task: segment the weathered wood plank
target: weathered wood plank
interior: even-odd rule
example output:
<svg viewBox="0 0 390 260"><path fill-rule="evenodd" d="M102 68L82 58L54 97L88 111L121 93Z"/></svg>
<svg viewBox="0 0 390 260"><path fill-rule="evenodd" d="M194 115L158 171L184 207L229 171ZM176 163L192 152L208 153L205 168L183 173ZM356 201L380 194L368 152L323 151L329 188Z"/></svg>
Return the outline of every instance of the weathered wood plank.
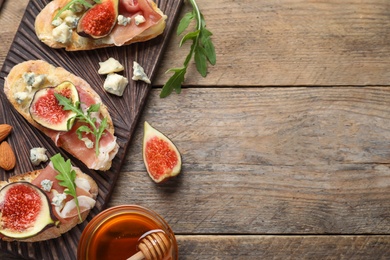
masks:
<svg viewBox="0 0 390 260"><path fill-rule="evenodd" d="M197 74L193 66L189 71L186 82L189 85L225 85L229 86L254 85L376 85L388 85L390 76L390 25L389 20L390 2L386 0L360 1L356 0L342 1L335 0L327 1L288 0L272 1L246 0L239 1L228 0L205 1L199 0L199 5L205 16L208 27L214 34L213 38L217 54L217 65L209 69L210 73L206 80ZM155 84L163 85L169 76L163 74L168 68L181 66L190 45L185 45L179 51L178 46L181 37L174 36L162 64L160 76Z"/></svg>
<svg viewBox="0 0 390 260"><path fill-rule="evenodd" d="M178 178L163 185L156 185L149 179L142 161L142 124L138 125L117 186L112 197L111 205L131 203L140 204L154 209L165 217L176 232L190 234L233 234L364 234L387 234L390 230L390 172L389 168L390 156L390 89L385 87L366 87L362 88L339 87L335 88L284 88L208 89L184 89L183 94L170 96L168 100L159 98L157 89L152 91L140 122L145 120L171 138L182 152L183 170Z"/></svg>
<svg viewBox="0 0 390 260"><path fill-rule="evenodd" d="M388 259L390 256L390 240L389 236L272 236L274 235L266 236L259 235L249 236L238 236L228 235L224 236L202 235L176 235L179 250L180 260L191 259L189 260L202 259L262 259L357 259ZM21 259L5 253L0 253L1 259L6 260L18 260Z"/></svg>
<svg viewBox="0 0 390 260"><path fill-rule="evenodd" d="M176 237L179 245L180 259L274 259L371 259L388 259L390 256L390 238L387 236L184 236L180 235Z"/></svg>
<svg viewBox="0 0 390 260"><path fill-rule="evenodd" d="M23 15L26 7L29 1L23 0L12 0L10 1L5 1L1 10L0 11L0 21L1 27L0 40L1 44L0 53L0 69L3 64L10 47Z"/></svg>

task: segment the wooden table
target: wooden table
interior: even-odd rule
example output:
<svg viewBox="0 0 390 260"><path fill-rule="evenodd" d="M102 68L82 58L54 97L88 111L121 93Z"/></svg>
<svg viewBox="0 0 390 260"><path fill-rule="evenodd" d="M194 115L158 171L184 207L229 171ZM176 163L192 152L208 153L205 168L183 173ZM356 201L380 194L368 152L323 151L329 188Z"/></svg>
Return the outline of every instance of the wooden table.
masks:
<svg viewBox="0 0 390 260"><path fill-rule="evenodd" d="M291 0L266 1L262 0L197 0L212 33L217 55L217 65L209 68L209 75L202 79L192 66L186 78L186 86L180 95L174 94L164 99L159 98L160 89L169 76L164 73L170 67L181 65L189 47L178 48L179 36L173 35L129 149L120 177L110 202L110 206L133 203L145 206L159 212L172 227L178 239L180 259L390 259L390 4L389 0L331 0L327 1ZM183 162L182 174L174 180L162 185L155 185L148 176L143 165L141 149L143 126L145 119L171 138L181 151ZM0 16L1 29L0 66L4 60L27 4L26 0L11 0L4 3ZM186 4L182 10L182 16L189 8Z"/></svg>

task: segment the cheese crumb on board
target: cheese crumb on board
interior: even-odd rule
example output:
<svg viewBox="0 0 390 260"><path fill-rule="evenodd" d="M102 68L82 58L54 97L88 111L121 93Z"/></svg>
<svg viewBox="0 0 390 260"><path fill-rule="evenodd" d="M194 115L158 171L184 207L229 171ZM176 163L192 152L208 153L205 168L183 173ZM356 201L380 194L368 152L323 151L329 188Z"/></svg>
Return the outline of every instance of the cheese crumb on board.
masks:
<svg viewBox="0 0 390 260"><path fill-rule="evenodd" d="M110 93L118 96L122 96L126 86L127 86L128 82L128 79L125 77L121 75L115 73L112 73L108 74L103 86L106 91Z"/></svg>
<svg viewBox="0 0 390 260"><path fill-rule="evenodd" d="M135 80L141 80L149 84L152 82L150 80L144 71L144 70L135 60L133 63L133 75L132 79Z"/></svg>
<svg viewBox="0 0 390 260"><path fill-rule="evenodd" d="M123 65L117 60L111 57L110 58L103 62L99 62L99 65L100 67L98 71L98 74L102 74L100 75L106 74L123 71L124 69Z"/></svg>
<svg viewBox="0 0 390 260"><path fill-rule="evenodd" d="M35 147L30 150L30 160L34 166L36 166L40 164L41 162L45 162L49 159L48 158L46 154L47 149L40 147Z"/></svg>

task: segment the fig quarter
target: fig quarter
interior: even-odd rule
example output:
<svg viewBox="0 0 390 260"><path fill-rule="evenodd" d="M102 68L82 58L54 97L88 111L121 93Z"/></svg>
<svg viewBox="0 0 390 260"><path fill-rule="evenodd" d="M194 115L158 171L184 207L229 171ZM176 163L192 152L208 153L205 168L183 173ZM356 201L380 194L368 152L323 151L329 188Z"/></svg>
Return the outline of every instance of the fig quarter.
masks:
<svg viewBox="0 0 390 260"><path fill-rule="evenodd" d="M71 111L66 111L56 98L54 93L60 94L65 97L71 100L72 104L74 104L79 101L79 95L76 87L72 82L65 81L55 87L51 87L45 88L39 90L35 93L30 105L29 110L32 119L37 123L41 125L46 128L58 131L69 131L74 122L74 120L76 113Z"/></svg>
<svg viewBox="0 0 390 260"><path fill-rule="evenodd" d="M20 182L12 182L3 187L0 191L0 202L2 206L0 217L0 233L8 238L21 239L31 237L37 234L47 227L57 223L52 217L52 209L47 195L39 188L27 182L22 181Z"/></svg>
<svg viewBox="0 0 390 260"><path fill-rule="evenodd" d="M145 121L144 126L143 151L143 157L144 163L146 167L147 172L154 182L159 183L165 182L167 180L178 175L181 170L181 156L179 151L173 142L166 136L156 129L152 127L149 123Z"/></svg>
<svg viewBox="0 0 390 260"><path fill-rule="evenodd" d="M117 21L119 0L102 0L100 3L96 4L86 11L80 19L78 23L77 29L77 33L82 36L92 37L96 39L105 37L111 32Z"/></svg>

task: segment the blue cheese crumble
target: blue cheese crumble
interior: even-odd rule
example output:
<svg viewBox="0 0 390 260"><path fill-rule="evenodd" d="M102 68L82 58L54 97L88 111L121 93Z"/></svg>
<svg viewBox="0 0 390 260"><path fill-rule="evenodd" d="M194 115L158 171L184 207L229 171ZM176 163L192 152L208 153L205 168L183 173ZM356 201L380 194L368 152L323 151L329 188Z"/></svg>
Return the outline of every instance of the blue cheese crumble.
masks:
<svg viewBox="0 0 390 260"><path fill-rule="evenodd" d="M23 102L29 98L29 93L25 92L16 92L14 95L15 100L18 104L22 104Z"/></svg>
<svg viewBox="0 0 390 260"><path fill-rule="evenodd" d="M128 83L128 79L125 77L121 75L114 73L109 73L106 78L103 86L105 90L109 93L119 96L122 96L125 89Z"/></svg>
<svg viewBox="0 0 390 260"><path fill-rule="evenodd" d="M35 147L30 150L30 160L34 166L36 166L40 164L41 162L45 162L49 159L48 158L46 154L47 149L40 147Z"/></svg>
<svg viewBox="0 0 390 260"><path fill-rule="evenodd" d="M69 42L71 38L72 33L72 29L64 22L59 25L52 30L52 35L55 41L65 44Z"/></svg>
<svg viewBox="0 0 390 260"><path fill-rule="evenodd" d="M117 19L118 25L120 25L125 26L129 24L131 20L131 17L126 17L122 15L118 15Z"/></svg>
<svg viewBox="0 0 390 260"><path fill-rule="evenodd" d="M52 181L48 179L45 179L41 181L41 186L42 190L49 192L50 192L53 184L53 181Z"/></svg>
<svg viewBox="0 0 390 260"><path fill-rule="evenodd" d="M149 84L151 83L150 79L148 77L144 71L144 70L135 60L133 63L133 75L132 80L141 80Z"/></svg>
<svg viewBox="0 0 390 260"><path fill-rule="evenodd" d="M144 16L140 15L136 15L134 19L135 21L135 23L137 26L145 22L146 20Z"/></svg>
<svg viewBox="0 0 390 260"><path fill-rule="evenodd" d="M65 200L67 195L64 193L58 193L53 197L52 202L52 204L56 207L62 208L64 204L64 200Z"/></svg>
<svg viewBox="0 0 390 260"><path fill-rule="evenodd" d="M27 73L27 72L23 74L22 77L24 81L28 86L32 86L35 81L35 73L31 72L32 73Z"/></svg>
<svg viewBox="0 0 390 260"><path fill-rule="evenodd" d="M64 12L55 20L51 23L54 27L52 31L52 36L54 40L60 43L66 44L67 43L71 40L73 29L75 29L77 26L80 17L80 15L76 13L80 10L81 13L82 8L75 5L74 12L70 10L68 10Z"/></svg>
<svg viewBox="0 0 390 260"><path fill-rule="evenodd" d="M123 65L117 60L111 57L110 58L103 62L99 62L99 67L98 74L102 74L100 75L106 74L123 71L124 69Z"/></svg>
<svg viewBox="0 0 390 260"><path fill-rule="evenodd" d="M85 145L88 149L92 149L94 145L94 142L88 138L86 137L85 137L81 139L85 144Z"/></svg>
<svg viewBox="0 0 390 260"><path fill-rule="evenodd" d="M15 101L19 104L21 104L28 100L30 100L33 96L35 92L32 90L41 87L44 83L47 77L46 75L42 74L36 74L32 72L25 72L27 73L23 73L22 77L24 84L25 84L23 89L19 89L22 91L15 92L14 95Z"/></svg>
<svg viewBox="0 0 390 260"><path fill-rule="evenodd" d="M38 75L32 72L28 73L24 73L22 76L23 79L27 86L26 87L29 92L31 92L32 88L39 88L44 82L46 78L46 75L42 74Z"/></svg>

